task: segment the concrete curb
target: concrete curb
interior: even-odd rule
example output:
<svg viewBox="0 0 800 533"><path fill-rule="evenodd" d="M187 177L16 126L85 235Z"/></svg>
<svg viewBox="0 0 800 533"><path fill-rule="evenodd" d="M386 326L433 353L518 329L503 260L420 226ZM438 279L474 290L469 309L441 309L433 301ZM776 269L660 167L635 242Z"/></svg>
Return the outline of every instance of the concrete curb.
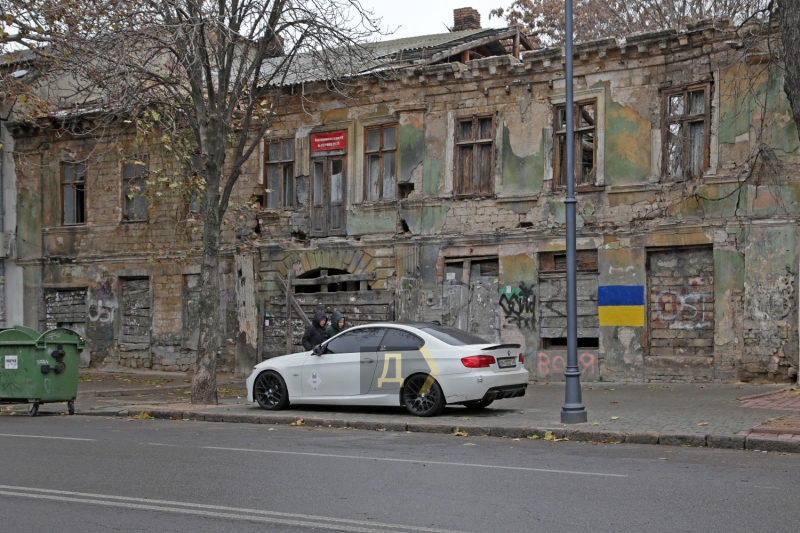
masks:
<svg viewBox="0 0 800 533"><path fill-rule="evenodd" d="M302 417L306 427L324 427L345 428L374 431L401 431L442 434L452 434L457 428L469 436L487 436L505 438L544 438L549 431L557 439L565 438L571 441L642 444L726 449L771 451L791 453L800 453L800 440L741 435L714 435L643 431L626 433L618 431L596 430L580 428L545 428L514 426L473 426L465 425L455 426L450 423L422 422L395 422L330 419L319 417ZM126 417L145 413L156 419L175 419L214 422L288 425L296 422L300 417L286 414L260 413L225 413L205 411L184 411L166 408L120 409L102 408L76 413L87 416Z"/></svg>
<svg viewBox="0 0 800 533"><path fill-rule="evenodd" d="M80 399L102 397L115 397L130 396L140 394L151 394L159 392L186 388L190 385L185 384L181 385L168 385L154 390L152 387L135 389L117 389L90 391L79 391L76 398Z"/></svg>

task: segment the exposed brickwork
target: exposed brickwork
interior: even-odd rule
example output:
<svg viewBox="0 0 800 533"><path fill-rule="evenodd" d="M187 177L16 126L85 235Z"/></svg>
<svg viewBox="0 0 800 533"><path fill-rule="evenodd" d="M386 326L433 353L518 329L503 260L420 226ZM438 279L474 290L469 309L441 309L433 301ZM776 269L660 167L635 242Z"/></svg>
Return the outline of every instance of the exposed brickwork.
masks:
<svg viewBox="0 0 800 533"><path fill-rule="evenodd" d="M473 29L481 29L480 14L477 10L470 7L462 8L454 9L454 25L451 31L459 31Z"/></svg>
<svg viewBox="0 0 800 533"><path fill-rule="evenodd" d="M708 247L648 252L649 329L650 339L649 356L646 361L650 367L649 372L653 379L673 380L692 379L712 379L714 344L714 279L713 250Z"/></svg>

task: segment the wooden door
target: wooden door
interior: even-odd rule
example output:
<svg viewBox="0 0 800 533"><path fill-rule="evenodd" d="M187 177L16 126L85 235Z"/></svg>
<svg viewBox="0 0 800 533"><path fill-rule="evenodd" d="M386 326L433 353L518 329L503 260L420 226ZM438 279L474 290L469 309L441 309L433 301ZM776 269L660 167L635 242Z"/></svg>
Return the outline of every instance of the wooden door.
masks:
<svg viewBox="0 0 800 533"><path fill-rule="evenodd" d="M315 158L312 163L311 206L311 235L316 236L341 235L345 234L346 182L346 167L344 155Z"/></svg>

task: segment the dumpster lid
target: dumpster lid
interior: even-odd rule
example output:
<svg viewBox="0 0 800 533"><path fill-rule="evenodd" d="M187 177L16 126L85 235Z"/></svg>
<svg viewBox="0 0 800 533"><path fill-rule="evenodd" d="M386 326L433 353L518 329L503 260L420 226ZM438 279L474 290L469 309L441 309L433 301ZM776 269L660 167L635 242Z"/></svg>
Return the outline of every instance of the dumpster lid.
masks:
<svg viewBox="0 0 800 533"><path fill-rule="evenodd" d="M42 346L46 344L77 344L80 351L85 347L85 341L79 334L71 330L64 328L54 328L38 336L36 342L38 346Z"/></svg>
<svg viewBox="0 0 800 533"><path fill-rule="evenodd" d="M16 325L10 328L0 330L0 344L36 344L37 340L39 339L40 335L37 331L23 326Z"/></svg>

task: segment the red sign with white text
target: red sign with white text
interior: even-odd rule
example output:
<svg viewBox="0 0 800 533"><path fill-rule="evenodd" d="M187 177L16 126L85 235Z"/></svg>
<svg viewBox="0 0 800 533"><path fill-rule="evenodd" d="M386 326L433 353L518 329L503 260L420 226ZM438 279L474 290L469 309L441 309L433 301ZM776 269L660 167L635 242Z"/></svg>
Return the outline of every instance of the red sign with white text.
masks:
<svg viewBox="0 0 800 533"><path fill-rule="evenodd" d="M337 131L335 132L330 132L314 134L311 135L311 146L313 152L340 150L346 150L346 131Z"/></svg>

